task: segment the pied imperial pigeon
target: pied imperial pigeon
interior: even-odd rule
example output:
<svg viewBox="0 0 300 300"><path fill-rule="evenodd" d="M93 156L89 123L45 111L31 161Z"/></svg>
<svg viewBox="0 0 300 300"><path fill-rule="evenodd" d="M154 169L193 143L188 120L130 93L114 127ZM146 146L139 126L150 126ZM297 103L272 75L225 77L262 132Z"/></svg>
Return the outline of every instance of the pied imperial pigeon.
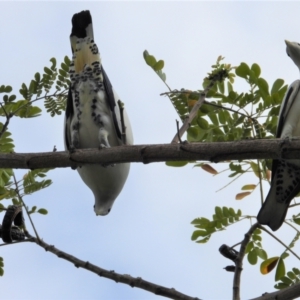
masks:
<svg viewBox="0 0 300 300"><path fill-rule="evenodd" d="M72 19L72 31L70 37L72 51L73 55L69 70L71 84L69 90L65 118L65 129L64 133L65 145L66 150L73 151L77 149L96 148L107 148L127 144L131 145L133 142L133 136L129 120L127 114L109 80L103 68L98 48L94 40L93 27L91 15L89 11L83 11L74 15ZM130 167L130 163L123 163L114 165L85 164L77 168L79 174L84 182L93 192L95 199L94 212L98 215L107 215L110 211L115 200L121 191L127 179Z"/></svg>
<svg viewBox="0 0 300 300"><path fill-rule="evenodd" d="M293 159L289 160L275 159L272 164L272 170L271 187L264 203L258 214L257 219L260 224L268 225L273 231L279 229L284 221L290 202L300 191L300 159ZM282 103L280 109L277 127L276 138L280 138L289 140L295 137L300 137L300 80L295 80L289 87ZM285 41L287 54L293 61L300 71L300 43Z"/></svg>

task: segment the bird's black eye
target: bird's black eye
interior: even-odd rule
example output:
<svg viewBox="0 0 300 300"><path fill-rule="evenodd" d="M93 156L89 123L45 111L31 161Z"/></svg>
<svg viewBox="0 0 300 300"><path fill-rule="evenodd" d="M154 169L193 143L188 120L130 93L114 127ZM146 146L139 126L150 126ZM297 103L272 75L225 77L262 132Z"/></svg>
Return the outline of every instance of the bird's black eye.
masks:
<svg viewBox="0 0 300 300"><path fill-rule="evenodd" d="M93 207L95 210L95 205Z"/></svg>
<svg viewBox="0 0 300 300"><path fill-rule="evenodd" d="M287 53L287 54L289 57L291 56Z"/></svg>
<svg viewBox="0 0 300 300"><path fill-rule="evenodd" d="M108 213L112 210L110 209L112 208L108 209Z"/></svg>

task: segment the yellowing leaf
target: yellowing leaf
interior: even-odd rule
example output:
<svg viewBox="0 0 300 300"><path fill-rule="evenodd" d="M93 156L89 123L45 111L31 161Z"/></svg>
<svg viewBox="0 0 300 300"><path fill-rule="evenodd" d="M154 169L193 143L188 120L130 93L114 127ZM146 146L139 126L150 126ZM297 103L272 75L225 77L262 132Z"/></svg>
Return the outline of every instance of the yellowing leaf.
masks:
<svg viewBox="0 0 300 300"><path fill-rule="evenodd" d="M188 107L191 108L197 103L197 100L187 100L188 104Z"/></svg>
<svg viewBox="0 0 300 300"><path fill-rule="evenodd" d="M271 171L270 170L266 170L266 178L269 182L271 178Z"/></svg>
<svg viewBox="0 0 300 300"><path fill-rule="evenodd" d="M257 187L256 186L255 184L247 184L249 185L244 185L242 188L242 190L253 190Z"/></svg>
<svg viewBox="0 0 300 300"><path fill-rule="evenodd" d="M211 174L216 175L219 173L212 167L208 164L203 164L201 167L202 169Z"/></svg>
<svg viewBox="0 0 300 300"><path fill-rule="evenodd" d="M241 200L245 197L251 194L251 192L241 192L243 193L238 193L235 198L237 200Z"/></svg>
<svg viewBox="0 0 300 300"><path fill-rule="evenodd" d="M276 266L279 259L279 257L274 257L270 258L266 260L261 263L260 270L263 275L265 275L271 272L275 267Z"/></svg>

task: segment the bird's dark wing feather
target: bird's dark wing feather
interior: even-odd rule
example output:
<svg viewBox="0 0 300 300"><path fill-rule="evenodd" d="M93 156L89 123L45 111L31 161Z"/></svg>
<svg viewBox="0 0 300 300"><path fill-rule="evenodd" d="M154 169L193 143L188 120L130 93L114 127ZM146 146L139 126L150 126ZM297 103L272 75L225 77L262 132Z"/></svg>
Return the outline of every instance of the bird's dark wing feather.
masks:
<svg viewBox="0 0 300 300"><path fill-rule="evenodd" d="M111 111L114 124L118 138L122 139L121 138L121 130L118 123L115 111L116 103L113 91L112 86L108 77L105 71L104 70L103 66L101 66L102 70L103 77L103 81L106 93L108 105L109 105Z"/></svg>
<svg viewBox="0 0 300 300"><path fill-rule="evenodd" d="M69 89L66 106L65 117L65 132L64 130L65 138L65 143L68 150L70 150L71 141L70 134L70 124L74 114L74 110L72 97L71 86Z"/></svg>
<svg viewBox="0 0 300 300"><path fill-rule="evenodd" d="M293 86L290 86L290 87L285 96L283 100L282 107L280 110L280 112L277 129L276 134L276 138L280 138L282 133L283 127L285 123L286 117L288 115L289 111L292 106L291 100L291 96L294 90ZM278 167L278 160L274 159L272 165L272 181L274 177Z"/></svg>

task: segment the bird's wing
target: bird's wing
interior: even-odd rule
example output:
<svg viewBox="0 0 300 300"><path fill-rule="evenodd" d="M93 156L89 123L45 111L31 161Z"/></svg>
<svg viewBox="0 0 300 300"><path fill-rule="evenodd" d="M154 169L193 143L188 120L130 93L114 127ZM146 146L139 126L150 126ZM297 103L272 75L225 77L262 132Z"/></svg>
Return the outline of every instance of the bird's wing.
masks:
<svg viewBox="0 0 300 300"><path fill-rule="evenodd" d="M106 100L110 108L112 115L113 121L118 138L121 139L121 129L119 126L119 125L116 114L115 109L118 109L118 106L116 105L116 101L112 86L110 81L102 65L102 69L103 81L106 93Z"/></svg>
<svg viewBox="0 0 300 300"><path fill-rule="evenodd" d="M64 134L65 148L66 150L70 150L71 142L70 127L71 121L73 117L74 113L73 101L72 96L71 88L70 86L67 98L65 115L64 128Z"/></svg>
<svg viewBox="0 0 300 300"><path fill-rule="evenodd" d="M274 231L280 228L285 218L290 202L300 191L300 160L279 160L275 159L272 164L272 177L270 190L263 205L258 214L257 219L259 223L267 225ZM300 79L291 84L282 103L280 110L276 135L277 138L291 138L299 135L300 131L299 125L300 103Z"/></svg>

